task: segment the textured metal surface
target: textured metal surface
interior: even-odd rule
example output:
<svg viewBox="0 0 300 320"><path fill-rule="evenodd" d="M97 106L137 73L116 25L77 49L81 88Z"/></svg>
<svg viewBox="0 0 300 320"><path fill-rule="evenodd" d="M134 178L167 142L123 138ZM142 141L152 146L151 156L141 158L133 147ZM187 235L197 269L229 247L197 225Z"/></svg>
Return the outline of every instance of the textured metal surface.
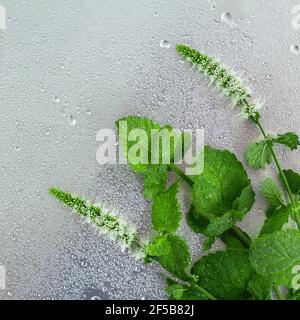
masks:
<svg viewBox="0 0 300 320"><path fill-rule="evenodd" d="M0 185L0 265L5 266L7 274L6 290L0 290L0 299L92 299L118 298L129 299L165 298L159 266L145 265L123 252L113 243L48 196L47 190L50 185L58 185L67 190L102 203L136 225L139 231L146 234L150 232L149 205L142 197L142 181L125 166L99 166L96 161L96 134L100 128L112 128L116 119L132 113L150 117L162 123L169 123L176 127L191 128L205 127L206 143L233 150L242 159L246 143L257 136L258 132L240 116L216 90L211 90L206 79L196 73L176 55L174 48L177 42L187 43L216 57L240 73L258 98L264 102L263 115L265 126L272 132L299 131L300 56L295 45L300 44L300 31L292 28L292 9L298 0L249 1L173 0L164 1L114 0L90 0L42 1L0 0L7 12L6 30L0 30ZM258 194L256 204L242 225L255 235L264 218L264 206ZM193 248L193 258L199 254L201 241L184 226L181 230ZM266 175L275 173L271 166L266 172L255 172L248 170L257 192L259 182ZM299 152L285 162L300 170ZM287 159L287 154L282 152L281 157Z"/></svg>

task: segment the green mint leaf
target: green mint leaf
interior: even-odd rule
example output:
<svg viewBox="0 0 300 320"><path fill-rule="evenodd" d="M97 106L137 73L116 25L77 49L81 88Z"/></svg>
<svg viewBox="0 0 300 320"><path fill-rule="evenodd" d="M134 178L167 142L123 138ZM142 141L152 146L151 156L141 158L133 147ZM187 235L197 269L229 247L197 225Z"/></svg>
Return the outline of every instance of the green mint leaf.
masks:
<svg viewBox="0 0 300 320"><path fill-rule="evenodd" d="M244 244L235 234L232 230L227 230L229 231L224 232L221 237L222 240L229 249L236 249L240 250L245 249L245 245Z"/></svg>
<svg viewBox="0 0 300 320"><path fill-rule="evenodd" d="M144 174L144 184L145 190L144 194L147 199L151 199L157 194L164 190L168 177L169 164L182 159L183 156L190 146L191 142L190 134L174 131L170 125L161 126L157 123L149 119L136 116L129 116L116 121L119 137L119 144L128 162L131 169L135 172ZM136 136L132 134L136 131ZM165 137L163 140L161 134ZM143 140L140 136L144 138Z"/></svg>
<svg viewBox="0 0 300 320"><path fill-rule="evenodd" d="M198 215L196 216L193 211L194 211L194 207L192 206L189 211L188 211L186 216L187 222L190 228L196 233L207 235L206 231L208 224L209 226L209 221L203 217ZM236 236L231 230L229 230L224 232L221 236L222 241L225 243L228 248L241 249L245 249L245 247L243 243Z"/></svg>
<svg viewBox="0 0 300 320"><path fill-rule="evenodd" d="M249 181L247 174L242 165L233 154L226 150L219 150L206 146L204 156L204 171L199 175L194 177L193 194L193 204L196 210L188 214L187 218L189 225L195 230L198 226L198 231L211 238L203 244L207 249L212 243L213 239L220 236L226 231L234 226L237 220L241 220L251 208L254 202L254 193ZM209 223L205 220L208 219Z"/></svg>
<svg viewBox="0 0 300 320"><path fill-rule="evenodd" d="M172 251L171 246L166 236L157 236L146 246L145 251L148 256L156 257L163 256L167 256Z"/></svg>
<svg viewBox="0 0 300 320"><path fill-rule="evenodd" d="M148 167L150 163L151 157L151 130L156 129L158 130L162 128L159 124L149 119L136 116L129 116L116 121L116 123L118 129L119 139L119 143L125 155L129 162L130 167L134 171L143 173L147 172ZM137 129L141 129L145 132L148 139L147 143L144 145L139 141L132 141L129 138L130 132ZM139 163L131 162L131 159L128 159L128 155L129 151L134 145L138 146L137 150L137 154L140 156L141 162L147 162L145 163ZM121 126L126 123L126 130Z"/></svg>
<svg viewBox="0 0 300 320"><path fill-rule="evenodd" d="M160 164L151 164L151 130L161 130L162 128L159 124L149 119L136 116L128 116L117 121L116 124L118 129L119 139L119 143L127 159L132 170L135 172L143 173L145 178L144 183L145 190L144 193L145 197L149 199L158 193L164 190L168 175L168 166ZM142 129L146 135L147 139L147 143L144 145L141 140L131 141L130 136L130 132L138 129ZM138 146L136 151L139 158L141 163L137 163L129 157L129 149L135 146Z"/></svg>
<svg viewBox="0 0 300 320"><path fill-rule="evenodd" d="M253 143L249 145L246 151L246 160L249 165L253 168L257 169L261 168L265 168L267 164L270 164L272 160L272 157L270 149L268 145L268 141L263 140L262 141Z"/></svg>
<svg viewBox="0 0 300 320"><path fill-rule="evenodd" d="M264 224L260 232L260 236L282 230L283 226L288 223L289 219L289 216L293 214L293 212L290 205L287 207L283 207L277 210L265 220Z"/></svg>
<svg viewBox="0 0 300 320"><path fill-rule="evenodd" d="M169 296L170 301L171 300L208 300L203 293L198 290L192 286L174 283L167 286L166 290Z"/></svg>
<svg viewBox="0 0 300 320"><path fill-rule="evenodd" d="M269 206L271 207L268 207L266 211L266 215L267 217L271 217L275 212L276 214L276 211L282 208L281 206L277 207Z"/></svg>
<svg viewBox="0 0 300 320"><path fill-rule="evenodd" d="M168 232L170 233L175 232L179 225L182 215L178 199L179 187L179 183L174 183L168 190L155 196L152 207L152 222L154 230L158 232Z"/></svg>
<svg viewBox="0 0 300 320"><path fill-rule="evenodd" d="M144 181L144 194L145 198L150 199L151 199L156 195L164 191L168 178L168 170L167 166L163 165L150 165L145 174Z"/></svg>
<svg viewBox="0 0 300 320"><path fill-rule="evenodd" d="M270 205L274 207L283 206L285 205L285 201L284 196L278 185L270 178L266 178L263 182L261 191L264 198L268 201Z"/></svg>
<svg viewBox="0 0 300 320"><path fill-rule="evenodd" d="M233 209L233 207L237 207L236 201L241 195L244 189L249 187L250 183L247 174L242 165L237 159L236 156L227 150L220 150L205 146L204 161L204 169L202 173L194 178L193 195L193 203L197 210L197 211L209 214L214 214L218 216ZM253 196L245 209L249 210L254 201L254 196Z"/></svg>
<svg viewBox="0 0 300 320"><path fill-rule="evenodd" d="M253 299L258 300L271 300L272 285L272 281L263 277L262 276L255 273L254 273L249 282L247 288L249 292L253 295Z"/></svg>
<svg viewBox="0 0 300 320"><path fill-rule="evenodd" d="M206 229L206 230L205 234L210 237L217 237L221 235L226 231L234 226L237 220L237 218L234 211L230 211L225 213L221 216L217 217L211 221Z"/></svg>
<svg viewBox="0 0 300 320"><path fill-rule="evenodd" d="M244 188L241 193L239 197L237 197L235 201L233 203L233 208L236 212L236 217L241 220L247 212L249 212L253 205L255 197L255 194L250 183L249 184L249 185ZM240 217L238 217L238 212L240 213Z"/></svg>
<svg viewBox="0 0 300 320"><path fill-rule="evenodd" d="M287 299L290 300L300 300L300 291L295 291L297 292L291 292L287 295Z"/></svg>
<svg viewBox="0 0 300 320"><path fill-rule="evenodd" d="M283 134L279 134L278 137L273 139L273 142L287 146L290 150L294 150L297 149L298 145L300 145L299 138L296 133L291 132L290 132Z"/></svg>
<svg viewBox="0 0 300 320"><path fill-rule="evenodd" d="M192 269L192 274L198 277L197 284L208 291L214 296L219 299L229 299L236 300L249 298L249 294L247 288L249 282L253 274L253 270L250 264L247 251L245 250L230 250L223 252L216 252L203 257L195 263Z"/></svg>
<svg viewBox="0 0 300 320"><path fill-rule="evenodd" d="M194 212L195 209L194 206L191 206L190 210L187 212L186 217L187 222L190 228L196 233L204 234L205 231L209 223L207 219L206 219L200 215L196 215Z"/></svg>
<svg viewBox="0 0 300 320"><path fill-rule="evenodd" d="M296 194L300 194L300 175L296 172L290 169L286 170L283 170L285 176L287 180L289 185L292 192L292 193Z"/></svg>
<svg viewBox="0 0 300 320"><path fill-rule="evenodd" d="M203 243L202 247L203 251L207 251L210 250L216 239L214 236L213 236L206 238L204 242Z"/></svg>
<svg viewBox="0 0 300 320"><path fill-rule="evenodd" d="M291 288L292 279L293 277L292 270L295 265L300 265L300 232L297 230L288 230L284 231L279 231L259 237L253 244L250 253L250 261L256 272L266 278L271 278L276 285L285 285Z"/></svg>
<svg viewBox="0 0 300 320"><path fill-rule="evenodd" d="M146 172L150 164L154 164L168 165L169 163L173 163L174 159L179 160L181 159L185 150L184 147L189 147L190 141L189 135L176 131L169 125L161 126L157 123L149 119L137 116L129 116L116 121L116 124L118 129L119 141L121 147L133 171L144 173ZM163 133L165 133L165 139L160 138ZM141 139L140 135L142 135L145 140ZM137 157L132 157L133 155Z"/></svg>
<svg viewBox="0 0 300 320"><path fill-rule="evenodd" d="M186 285L176 284L172 284L174 285L167 286L166 290L169 296L169 299L172 300L181 300L184 295L189 289L190 288Z"/></svg>
<svg viewBox="0 0 300 320"><path fill-rule="evenodd" d="M159 236L154 239L146 248L146 252L150 258L159 262L161 266L172 274L176 277L185 281L190 280L191 276L189 275L187 270L189 266L190 262L190 255L188 247L185 241L176 235L169 234L167 235ZM153 246L153 241L155 245Z"/></svg>

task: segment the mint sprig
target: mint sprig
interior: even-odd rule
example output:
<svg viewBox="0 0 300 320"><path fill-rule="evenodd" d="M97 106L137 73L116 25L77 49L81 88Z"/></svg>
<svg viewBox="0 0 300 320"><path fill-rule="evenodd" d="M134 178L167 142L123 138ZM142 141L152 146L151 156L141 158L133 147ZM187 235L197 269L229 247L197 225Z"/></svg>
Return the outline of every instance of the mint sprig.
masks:
<svg viewBox="0 0 300 320"><path fill-rule="evenodd" d="M144 255L143 245L134 227L129 225L124 221L117 216L113 215L110 213L105 212L105 210L99 207L80 197L74 196L67 192L55 187L49 188L49 193L58 200L63 203L68 207L74 210L74 212L83 217L88 221L94 224L98 229L107 234L114 240L118 241L122 247L128 248L138 255Z"/></svg>
<svg viewBox="0 0 300 320"><path fill-rule="evenodd" d="M132 161L128 149L136 144L121 129L123 119L127 122L129 132L134 129L143 129L148 138L146 145L139 145L139 154L149 161L153 155L151 130L172 130L171 125L161 125L149 119L136 116L129 116L116 122L121 146L132 170L144 177L144 197L150 200L151 210L152 234L148 243L143 242L136 231L120 218L87 201L56 188L51 188L50 193L57 199L94 224L143 259L145 263L156 262L164 269L166 280L166 291L170 299L183 300L248 299L271 300L273 291L279 299L299 300L300 292L293 288L294 267L300 265L300 231L295 228L295 223L300 230L300 175L291 169L284 171L276 154L276 148L283 146L295 151L300 143L297 134L292 132L274 135L267 134L261 123L260 104L253 99L250 91L234 73L214 59L186 45L177 45L176 51L211 79L259 130L262 136L257 141L250 143L246 151L246 161L253 169L263 169L273 161L278 170L280 185L270 178L266 178L262 183L261 192L267 203L266 219L257 237L253 239L237 225L252 208L255 198L249 177L242 164L234 154L227 150L220 150L207 145L204 151L204 169L201 174L191 177L186 175L176 164L177 151L183 139L190 139L181 133L176 134L169 147L171 162L167 164L163 161L165 146L160 145L156 164ZM225 243L224 251L211 252L192 263L189 246L184 238L178 231L184 217L193 232L206 236L203 246L204 251L210 250L218 237ZM181 182L189 185L192 201L191 208L186 213L182 211L179 194ZM173 172L179 179L169 186L169 172ZM286 286L289 290L286 296L278 286Z"/></svg>

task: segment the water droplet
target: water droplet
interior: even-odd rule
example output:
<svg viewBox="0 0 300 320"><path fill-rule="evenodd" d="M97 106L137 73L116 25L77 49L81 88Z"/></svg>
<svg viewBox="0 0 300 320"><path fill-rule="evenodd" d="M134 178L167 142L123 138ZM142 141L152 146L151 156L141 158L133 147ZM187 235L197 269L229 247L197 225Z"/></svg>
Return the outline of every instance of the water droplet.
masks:
<svg viewBox="0 0 300 320"><path fill-rule="evenodd" d="M77 122L75 118L74 118L71 114L68 119L68 121L69 125L73 126L76 125Z"/></svg>
<svg viewBox="0 0 300 320"><path fill-rule="evenodd" d="M163 48L170 48L170 44L169 41L165 40L161 40L160 43L160 47Z"/></svg>
<svg viewBox="0 0 300 320"><path fill-rule="evenodd" d="M46 129L45 132L46 135L49 135L50 133L49 129Z"/></svg>
<svg viewBox="0 0 300 320"><path fill-rule="evenodd" d="M290 47L290 51L295 54L298 55L300 54L300 49L298 45L293 45Z"/></svg>
<svg viewBox="0 0 300 320"><path fill-rule="evenodd" d="M60 67L60 69L65 69L65 65L63 64L61 64Z"/></svg>
<svg viewBox="0 0 300 320"><path fill-rule="evenodd" d="M222 12L221 19L224 23L226 23L231 29L234 25L233 21L232 16L230 13L230 12L224 12L223 14Z"/></svg>
<svg viewBox="0 0 300 320"><path fill-rule="evenodd" d="M100 300L102 299L98 296L94 296L90 299L93 300Z"/></svg>
<svg viewBox="0 0 300 320"><path fill-rule="evenodd" d="M55 103L59 103L60 101L59 97L55 96L54 95L53 100Z"/></svg>
<svg viewBox="0 0 300 320"><path fill-rule="evenodd" d="M20 151L21 148L18 146L16 146L16 151Z"/></svg>
<svg viewBox="0 0 300 320"><path fill-rule="evenodd" d="M90 112L92 111L88 110L85 112L89 115L92 113Z"/></svg>
<svg viewBox="0 0 300 320"><path fill-rule="evenodd" d="M87 267L88 265L89 264L85 261L82 261L81 264L82 267Z"/></svg>
<svg viewBox="0 0 300 320"><path fill-rule="evenodd" d="M158 16L158 12L154 12L154 17L157 17Z"/></svg>

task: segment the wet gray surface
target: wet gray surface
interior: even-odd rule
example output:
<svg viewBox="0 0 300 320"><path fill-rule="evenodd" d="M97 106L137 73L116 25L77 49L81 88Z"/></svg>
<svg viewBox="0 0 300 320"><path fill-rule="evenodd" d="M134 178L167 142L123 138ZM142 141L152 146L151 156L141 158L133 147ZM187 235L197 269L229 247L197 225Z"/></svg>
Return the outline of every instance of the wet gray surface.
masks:
<svg viewBox="0 0 300 320"><path fill-rule="evenodd" d="M141 233L150 234L149 204L142 198L142 181L125 166L99 166L96 161L96 133L103 128L113 128L115 120L125 115L134 114L148 116L162 123L169 123L178 128L205 128L205 141L217 147L230 148L242 159L246 144L258 134L218 92L210 88L207 80L195 72L177 56L174 49L176 43L186 43L218 58L235 70L253 90L255 96L263 102L263 122L270 132L299 131L300 56L296 46L300 44L300 31L292 28L292 9L298 0L246 1L170 0L166 1L110 0L25 1L19 0L0 0L7 11L6 30L0 30L0 143L1 192L0 197L0 265L5 266L7 274L6 290L0 290L0 299L165 299L164 286L159 267L152 265L145 266L123 251L115 244L47 195L48 186L58 185L67 190L104 204L114 212L135 224ZM264 205L258 195L257 202L242 225L254 236L264 218ZM184 226L181 230L193 249L193 258L199 254L201 241ZM280 156L286 160L286 165L300 169L298 150L291 156L283 151ZM259 182L264 176L275 173L271 167L262 173L248 170L257 192Z"/></svg>

